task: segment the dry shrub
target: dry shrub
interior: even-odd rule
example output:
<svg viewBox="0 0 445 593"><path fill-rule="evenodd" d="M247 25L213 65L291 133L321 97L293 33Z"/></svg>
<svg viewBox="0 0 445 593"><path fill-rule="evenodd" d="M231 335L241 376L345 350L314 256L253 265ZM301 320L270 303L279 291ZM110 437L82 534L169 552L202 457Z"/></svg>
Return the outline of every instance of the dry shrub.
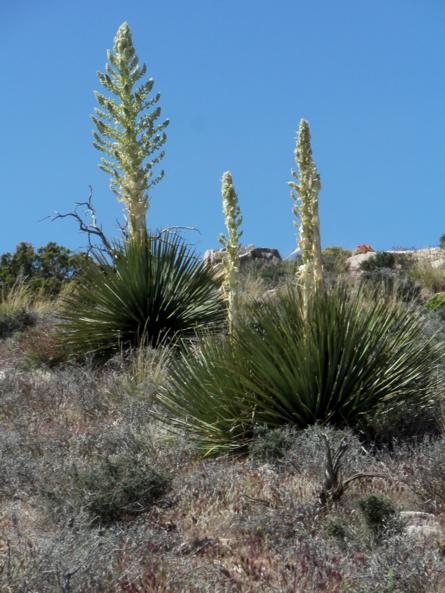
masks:
<svg viewBox="0 0 445 593"><path fill-rule="evenodd" d="M67 362L69 354L62 341L56 332L53 324L49 323L41 323L25 332L21 338L19 346L24 356L26 362L32 367L46 366L50 368L54 367L62 363Z"/></svg>

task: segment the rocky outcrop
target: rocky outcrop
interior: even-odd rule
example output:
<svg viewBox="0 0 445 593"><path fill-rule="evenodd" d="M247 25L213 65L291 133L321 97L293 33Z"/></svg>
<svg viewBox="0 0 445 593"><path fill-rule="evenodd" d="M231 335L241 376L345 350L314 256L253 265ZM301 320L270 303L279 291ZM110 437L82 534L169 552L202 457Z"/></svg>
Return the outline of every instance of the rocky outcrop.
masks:
<svg viewBox="0 0 445 593"><path fill-rule="evenodd" d="M415 261L429 263L433 268L437 268L445 264L445 249L435 247L433 248L427 248L408 250L386 250L386 253L391 253L395 255L404 255L412 257ZM368 252L356 254L347 259L347 263L351 272L354 273L359 273L361 263L376 256L377 252Z"/></svg>
<svg viewBox="0 0 445 593"><path fill-rule="evenodd" d="M429 263L433 268L437 268L445 264L445 250L439 247L434 248L424 248L410 251L406 252L393 252L396 253L411 253L417 261L423 261Z"/></svg>
<svg viewBox="0 0 445 593"><path fill-rule="evenodd" d="M249 262L256 261L261 261L267 263L273 264L283 261L278 250L273 248L257 247L253 245L248 245L246 246L242 246L239 253L239 262L241 268ZM209 249L204 253L204 260L213 266L219 266L223 261L226 254L226 249L214 250Z"/></svg>
<svg viewBox="0 0 445 593"><path fill-rule="evenodd" d="M374 258L376 254L375 252L365 252L367 253L362 253L351 256L346 261L349 271L353 273L358 273L360 270L360 266L363 262L368 260Z"/></svg>

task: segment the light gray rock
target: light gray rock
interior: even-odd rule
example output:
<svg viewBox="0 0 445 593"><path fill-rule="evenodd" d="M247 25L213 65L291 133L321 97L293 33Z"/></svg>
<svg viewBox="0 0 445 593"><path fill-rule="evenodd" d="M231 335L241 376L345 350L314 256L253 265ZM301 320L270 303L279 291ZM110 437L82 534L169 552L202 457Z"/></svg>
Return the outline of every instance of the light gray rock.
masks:
<svg viewBox="0 0 445 593"><path fill-rule="evenodd" d="M424 262L432 265L432 267L437 268L445 264L445 250L438 247L426 248L411 250L385 250L386 253L401 254L413 257L414 260L418 262ZM359 273L361 263L370 259L376 256L377 252L368 252L366 253L354 255L347 259L348 266L350 271L355 274Z"/></svg>
<svg viewBox="0 0 445 593"><path fill-rule="evenodd" d="M406 522L406 532L407 534L419 539L426 539L435 541L440 540L445 537L445 531L441 526L439 522L433 514L414 511L402 511L400 514L402 519Z"/></svg>
<svg viewBox="0 0 445 593"><path fill-rule="evenodd" d="M360 266L362 262L366 261L375 257L376 252L366 252L368 253L357 254L350 257L346 260L349 268L349 271L353 273L358 273L360 270Z"/></svg>
<svg viewBox="0 0 445 593"><path fill-rule="evenodd" d="M239 258L240 267L243 267L247 263L256 260L256 261L261 260L270 263L277 263L283 260L278 250L273 248L259 247L252 245L248 245L240 247ZM217 266L222 263L226 254L226 249L214 250L209 249L204 254L204 261L213 266Z"/></svg>

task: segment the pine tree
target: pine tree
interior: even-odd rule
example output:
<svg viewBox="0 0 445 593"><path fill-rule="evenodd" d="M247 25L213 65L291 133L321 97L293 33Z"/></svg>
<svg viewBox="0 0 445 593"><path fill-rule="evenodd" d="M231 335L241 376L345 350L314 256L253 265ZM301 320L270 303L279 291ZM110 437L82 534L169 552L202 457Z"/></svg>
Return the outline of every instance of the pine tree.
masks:
<svg viewBox="0 0 445 593"><path fill-rule="evenodd" d="M292 170L292 175L295 181L289 182L292 197L295 203L293 211L299 222L299 235L298 242L302 260L302 265L299 275L299 280L302 286L306 305L312 293L323 285L323 275L320 233L320 227L318 203L318 196L321 189L320 177L315 163L312 156L310 129L307 121L303 119L300 122L295 153L295 159L299 169L298 173Z"/></svg>
<svg viewBox="0 0 445 593"><path fill-rule="evenodd" d="M107 92L107 96L99 92L95 94L100 107L95 109L95 114L92 119L96 127L93 145L108 156L101 158L100 168L111 175L111 188L125 208L131 238L145 238L147 234L146 214L149 206L149 198L148 191L164 177L164 171L153 177L153 167L163 159L165 153L161 149L166 141L165 129L170 121L159 122L161 109L158 105L160 94L151 95L155 81L151 78L137 86L147 72L147 65L141 65L135 51L131 30L126 21L119 28L115 37L113 51L108 51L107 56L106 73L98 73L100 82Z"/></svg>

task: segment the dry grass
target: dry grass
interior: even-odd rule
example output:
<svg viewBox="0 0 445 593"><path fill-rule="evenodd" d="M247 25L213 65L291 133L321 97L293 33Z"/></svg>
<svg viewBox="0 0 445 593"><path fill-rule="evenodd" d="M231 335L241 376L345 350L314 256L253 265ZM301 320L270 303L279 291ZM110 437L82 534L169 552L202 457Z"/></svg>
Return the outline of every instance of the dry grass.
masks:
<svg viewBox="0 0 445 593"><path fill-rule="evenodd" d="M372 494L390 501L395 510L428 510L444 523L444 441L413 442L374 452L350 432L315 427L302 432L287 430L259 434L247 456L205 460L199 457L183 435L171 434L151 416L151 393L168 375L169 354L147 351L114 360L103 370L78 365L32 368L23 363L24 351L15 345L3 343L4 353L15 351L0 379L0 591L7 593L227 593L321 593L444 593L445 584L443 556L435 538L423 540L408 535L402 524L381 524L382 540L373 537L359 504ZM334 449L344 438L349 445L342 462L342 478L361 472L385 475L353 481L341 499L321 505L318 497L324 478L325 451L320 434L326 433ZM160 489L147 498L147 475L162 476ZM112 498L115 503L111 517L103 513ZM84 471L96 477L86 481Z"/></svg>
<svg viewBox="0 0 445 593"><path fill-rule="evenodd" d="M445 291L445 267L443 264L439 266L435 266L429 261L424 259L417 261L410 273L410 277L424 288L433 293Z"/></svg>
<svg viewBox="0 0 445 593"><path fill-rule="evenodd" d="M53 313L58 306L58 301L48 299L43 292L39 293L32 291L29 285L25 281L18 280L8 290L1 286L0 295L0 314L8 315L12 315L20 311L30 311L38 315L47 315Z"/></svg>

